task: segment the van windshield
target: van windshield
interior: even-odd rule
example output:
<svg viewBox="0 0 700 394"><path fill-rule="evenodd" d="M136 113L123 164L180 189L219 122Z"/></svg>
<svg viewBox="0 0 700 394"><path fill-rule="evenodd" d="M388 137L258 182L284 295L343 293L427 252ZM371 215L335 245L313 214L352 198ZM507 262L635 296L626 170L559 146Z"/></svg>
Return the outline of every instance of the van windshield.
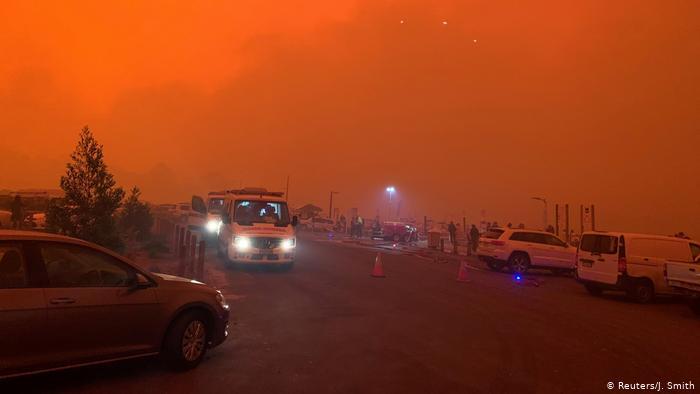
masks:
<svg viewBox="0 0 700 394"><path fill-rule="evenodd" d="M211 198L209 201L208 211L212 213L221 213L223 210L224 203L224 199L222 198Z"/></svg>
<svg viewBox="0 0 700 394"><path fill-rule="evenodd" d="M584 234L581 240L579 248L584 251L605 254L613 254L617 253L618 239L617 237L613 236L597 234Z"/></svg>
<svg viewBox="0 0 700 394"><path fill-rule="evenodd" d="M289 214L286 202L268 201L242 200L236 200L235 204L234 221L241 225L251 225L255 223L262 223L273 224L277 226L286 226L290 224Z"/></svg>

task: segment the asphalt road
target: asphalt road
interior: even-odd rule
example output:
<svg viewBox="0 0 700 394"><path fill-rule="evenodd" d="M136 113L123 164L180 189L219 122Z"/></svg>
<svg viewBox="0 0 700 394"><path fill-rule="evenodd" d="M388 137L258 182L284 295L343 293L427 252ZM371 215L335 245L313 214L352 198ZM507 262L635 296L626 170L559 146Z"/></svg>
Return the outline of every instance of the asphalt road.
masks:
<svg viewBox="0 0 700 394"><path fill-rule="evenodd" d="M688 382L700 383L700 363L696 357L700 344L700 321L680 300L664 299L652 305L632 305L620 295L591 296L569 277L536 274L541 286L515 284L510 275L480 270L481 264L470 259L469 283L456 283L458 262L436 263L419 257L390 253L382 255L387 278L373 278L369 275L377 251L336 242L300 241L296 266L290 271L224 269L222 261L214 260L224 271L226 293L232 307L232 329L229 341L209 352L206 359L197 369L183 373L170 372L154 358L23 378L0 385L0 392L31 392L178 393L182 392L261 393L409 393L506 392L510 393L589 392L606 391L607 382Z"/></svg>

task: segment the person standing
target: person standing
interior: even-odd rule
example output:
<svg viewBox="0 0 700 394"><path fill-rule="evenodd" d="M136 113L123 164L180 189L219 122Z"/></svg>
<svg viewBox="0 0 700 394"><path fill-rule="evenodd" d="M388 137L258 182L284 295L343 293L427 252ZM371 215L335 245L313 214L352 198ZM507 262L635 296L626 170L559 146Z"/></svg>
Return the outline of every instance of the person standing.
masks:
<svg viewBox="0 0 700 394"><path fill-rule="evenodd" d="M469 235L470 235L470 240L471 248L473 253L476 253L479 241L480 235L479 231L474 224L472 224Z"/></svg>
<svg viewBox="0 0 700 394"><path fill-rule="evenodd" d="M447 229L449 234L450 241L454 249L454 247L456 243L456 234L457 230L456 226L453 221L450 221L450 222Z"/></svg>
<svg viewBox="0 0 700 394"><path fill-rule="evenodd" d="M14 199L11 206L11 215L12 227L16 229L21 229L24 217L23 212L23 206L20 195L15 195Z"/></svg>
<svg viewBox="0 0 700 394"><path fill-rule="evenodd" d="M358 220L357 218L358 223L357 224L358 238L362 238L363 234L364 221L362 217L358 215Z"/></svg>

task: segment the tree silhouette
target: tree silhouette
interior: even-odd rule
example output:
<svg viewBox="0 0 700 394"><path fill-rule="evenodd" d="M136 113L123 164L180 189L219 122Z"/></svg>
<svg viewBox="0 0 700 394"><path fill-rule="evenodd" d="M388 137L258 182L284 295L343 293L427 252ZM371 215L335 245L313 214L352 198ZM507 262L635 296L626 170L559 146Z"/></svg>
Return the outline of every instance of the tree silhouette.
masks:
<svg viewBox="0 0 700 394"><path fill-rule="evenodd" d="M109 248L116 249L120 248L122 244L116 228L114 215L124 196L124 192L122 188L116 186L113 175L109 173L103 158L103 146L98 144L89 128L85 126L81 131L79 141L74 151L71 155L71 162L67 163L66 175L61 177L60 185L66 195L62 202L51 205L47 217L47 224L50 229L71 236L93 242Z"/></svg>
<svg viewBox="0 0 700 394"><path fill-rule="evenodd" d="M133 187L129 195L124 202L123 209L118 216L118 224L119 228L123 234L127 234L130 240L143 241L147 240L150 236L150 230L153 224L153 217L147 204L140 201L140 191L137 187Z"/></svg>

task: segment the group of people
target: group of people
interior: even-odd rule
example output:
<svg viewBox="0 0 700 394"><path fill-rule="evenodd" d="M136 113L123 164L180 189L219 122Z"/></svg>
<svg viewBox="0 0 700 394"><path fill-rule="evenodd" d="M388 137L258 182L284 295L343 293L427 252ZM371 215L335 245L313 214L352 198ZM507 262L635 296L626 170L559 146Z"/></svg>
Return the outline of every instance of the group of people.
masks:
<svg viewBox="0 0 700 394"><path fill-rule="evenodd" d="M350 234L352 238L361 238L363 234L364 228L364 220L361 216L357 215L359 216L354 216L351 221L351 229Z"/></svg>
<svg viewBox="0 0 700 394"><path fill-rule="evenodd" d="M467 234L467 244L469 253L475 253L478 247L480 235L478 228L472 223L470 230ZM451 221L448 226L448 231L451 243L456 251L457 243L457 227L453 221Z"/></svg>

